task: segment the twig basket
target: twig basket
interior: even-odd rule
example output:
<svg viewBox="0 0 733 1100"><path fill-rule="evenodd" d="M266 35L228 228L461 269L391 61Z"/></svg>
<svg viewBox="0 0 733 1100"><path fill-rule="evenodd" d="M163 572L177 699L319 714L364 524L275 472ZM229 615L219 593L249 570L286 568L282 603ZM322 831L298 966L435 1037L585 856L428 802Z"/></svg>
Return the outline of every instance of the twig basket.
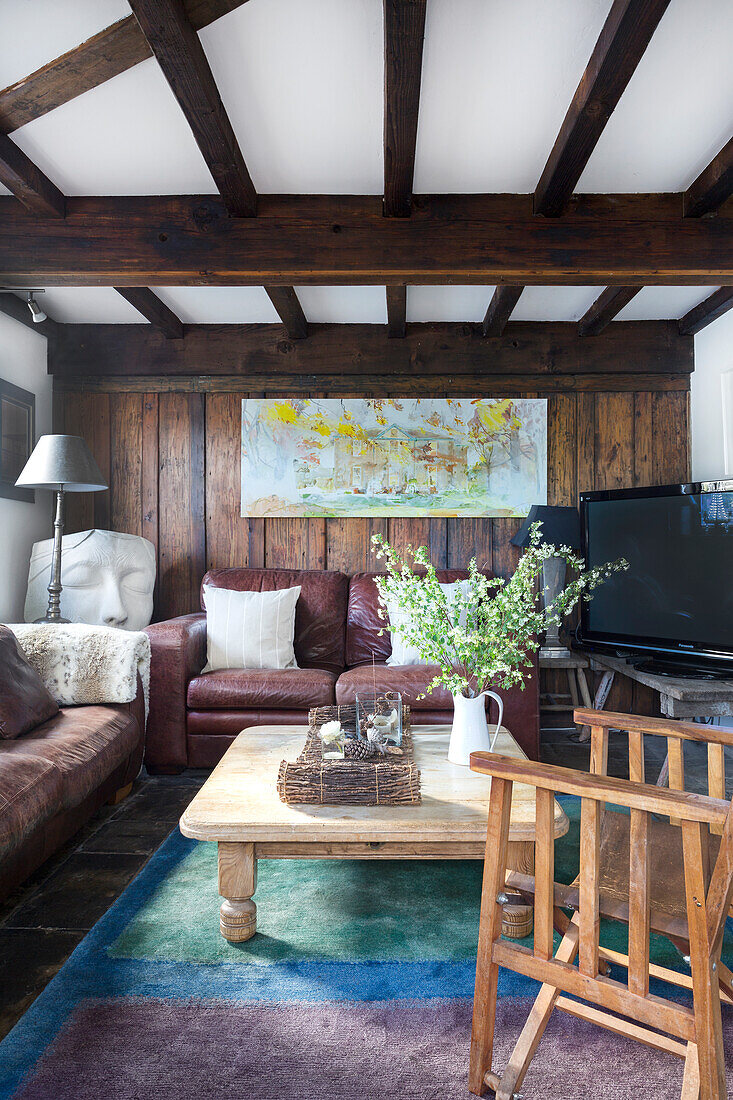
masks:
<svg viewBox="0 0 733 1100"><path fill-rule="evenodd" d="M347 732L356 732L356 705L342 705L312 709L309 715L310 723L303 750L294 762L282 760L278 771L277 788L280 799L290 804L401 805L421 803L420 773L415 763L410 727L409 707L403 707L402 756L380 755L370 760L324 760L320 729L324 723L338 719Z"/></svg>

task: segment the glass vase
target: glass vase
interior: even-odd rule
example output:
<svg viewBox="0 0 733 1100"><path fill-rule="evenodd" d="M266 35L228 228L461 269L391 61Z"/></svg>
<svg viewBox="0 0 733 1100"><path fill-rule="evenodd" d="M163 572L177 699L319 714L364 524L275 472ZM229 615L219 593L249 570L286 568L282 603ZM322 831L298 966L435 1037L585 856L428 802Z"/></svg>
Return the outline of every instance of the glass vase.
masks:
<svg viewBox="0 0 733 1100"><path fill-rule="evenodd" d="M402 700L399 692L391 691L373 691L356 693L356 736L362 739L372 739L398 746L402 744Z"/></svg>

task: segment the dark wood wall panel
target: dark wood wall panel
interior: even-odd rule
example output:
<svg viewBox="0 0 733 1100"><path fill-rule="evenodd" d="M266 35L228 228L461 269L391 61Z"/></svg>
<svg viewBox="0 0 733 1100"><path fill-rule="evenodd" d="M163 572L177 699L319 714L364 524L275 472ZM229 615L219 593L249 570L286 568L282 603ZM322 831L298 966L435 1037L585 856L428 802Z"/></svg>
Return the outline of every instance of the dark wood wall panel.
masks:
<svg viewBox="0 0 733 1100"><path fill-rule="evenodd" d="M238 565L341 569L350 573L377 567L370 538L379 531L399 547L427 545L436 566L461 567L474 555L499 575L510 576L520 552L509 543L521 520L468 518L314 519L285 518L254 520L240 518L240 422L242 397L265 395L243 391L209 392L66 392L56 402L58 429L85 436L111 487L107 493L72 495L68 503L68 531L97 525L144 535L158 547L159 575L156 616L162 618L196 609L200 580L206 568ZM549 392L539 389L523 394L548 398L548 501L553 504L575 504L579 492L623 485L657 484L684 480L689 474L688 395L685 391Z"/></svg>
<svg viewBox="0 0 733 1100"><path fill-rule="evenodd" d="M158 615L168 617L190 612L198 606L198 592L206 561L205 492L204 400L201 394L166 394L159 394L159 485L158 580Z"/></svg>

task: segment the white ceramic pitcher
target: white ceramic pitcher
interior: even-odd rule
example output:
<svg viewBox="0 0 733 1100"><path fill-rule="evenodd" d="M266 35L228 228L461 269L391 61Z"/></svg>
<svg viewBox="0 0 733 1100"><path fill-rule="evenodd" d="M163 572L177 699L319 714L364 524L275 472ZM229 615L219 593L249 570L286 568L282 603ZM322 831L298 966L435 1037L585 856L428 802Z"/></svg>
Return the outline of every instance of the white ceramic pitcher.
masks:
<svg viewBox="0 0 733 1100"><path fill-rule="evenodd" d="M471 753L475 751L492 751L502 723L503 713L503 702L499 695L494 692L486 690L471 699L462 695L454 695L454 717L451 733L448 755L449 763L465 766L469 766ZM498 719L495 732L490 737L486 716L484 696L489 696L498 703Z"/></svg>

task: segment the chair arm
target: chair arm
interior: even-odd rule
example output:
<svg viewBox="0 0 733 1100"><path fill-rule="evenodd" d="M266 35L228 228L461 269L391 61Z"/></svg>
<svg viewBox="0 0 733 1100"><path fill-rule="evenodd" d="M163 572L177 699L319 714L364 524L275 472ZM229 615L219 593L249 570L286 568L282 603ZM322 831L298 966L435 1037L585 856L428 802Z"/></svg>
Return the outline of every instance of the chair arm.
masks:
<svg viewBox="0 0 733 1100"><path fill-rule="evenodd" d="M151 643L151 667L150 700L145 757L146 766L156 769L181 769L187 766L186 698L189 681L200 672L206 661L206 614L198 612L155 624L145 628Z"/></svg>
<svg viewBox="0 0 733 1100"><path fill-rule="evenodd" d="M721 826L725 824L730 807L728 802L695 793L668 789L592 773L586 773L557 766L484 752L473 752L470 758L470 766L473 771L563 794L568 794L689 821L705 822Z"/></svg>
<svg viewBox="0 0 733 1100"><path fill-rule="evenodd" d="M608 729L612 728L649 734L733 746L733 730L722 727L712 726L666 718L658 718L578 708L574 712L574 719L576 723Z"/></svg>

